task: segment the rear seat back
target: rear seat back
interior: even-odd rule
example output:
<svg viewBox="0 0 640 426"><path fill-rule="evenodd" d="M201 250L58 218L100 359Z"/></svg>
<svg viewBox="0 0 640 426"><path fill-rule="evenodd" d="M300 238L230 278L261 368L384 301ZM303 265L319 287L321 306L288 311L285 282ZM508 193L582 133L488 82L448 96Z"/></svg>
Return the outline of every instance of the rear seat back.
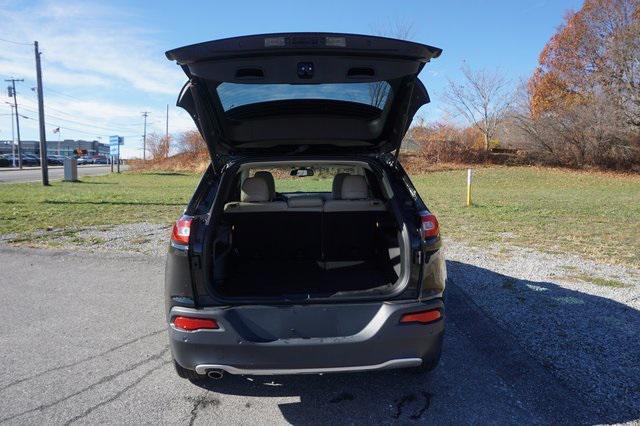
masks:
<svg viewBox="0 0 640 426"><path fill-rule="evenodd" d="M270 201L271 197L268 183L263 177L255 176L244 180L241 189L241 198L240 202L231 202L226 204L224 208L225 213L266 212L282 211L287 210L287 203L283 201Z"/></svg>
<svg viewBox="0 0 640 426"><path fill-rule="evenodd" d="M225 217L233 227L232 235L234 247L242 257L258 259L270 259L285 258L287 249L281 243L281 236L287 233L287 203L283 201L270 201L271 197L268 182L263 178L259 176L245 179L241 186L241 201L227 203L224 208Z"/></svg>
<svg viewBox="0 0 640 426"><path fill-rule="evenodd" d="M381 200L370 198L369 189L365 177L360 175L346 175L342 180L342 186L340 192L340 199L336 200L328 200L324 206L324 212L341 212L364 211L385 211L385 205Z"/></svg>
<svg viewBox="0 0 640 426"><path fill-rule="evenodd" d="M227 203L224 208L225 218L233 227L232 237L234 247L242 257L260 259L314 260L341 261L368 259L374 255L376 228L383 213L387 210L382 200L370 198L369 188L363 175L345 175L342 179L340 190L340 199L323 201L321 197L292 197L285 201L271 201L271 191L267 182L262 175L245 179L242 185L240 201Z"/></svg>
<svg viewBox="0 0 640 426"><path fill-rule="evenodd" d="M324 202L322 198L318 197L295 197L287 200L288 207L289 211L296 211L319 212L323 211Z"/></svg>
<svg viewBox="0 0 640 426"><path fill-rule="evenodd" d="M287 232L284 237L287 247L287 251L292 259L303 260L320 260L322 257L322 222L323 200L318 197L293 197L287 200L288 205L287 222Z"/></svg>
<svg viewBox="0 0 640 426"><path fill-rule="evenodd" d="M269 196L269 201L273 201L276 197L275 185L275 181L273 176L271 172L265 171L258 171L254 173L254 177L258 177L262 179L266 182L268 188Z"/></svg>
<svg viewBox="0 0 640 426"><path fill-rule="evenodd" d="M342 184L345 177L350 175L347 173L339 173L334 176L334 178L332 184L332 198L335 200L341 199Z"/></svg>
<svg viewBox="0 0 640 426"><path fill-rule="evenodd" d="M366 260L374 256L376 228L383 213L386 209L382 200L370 198L370 193L365 177L358 175L348 175L343 178L340 194L341 200L329 200L324 205L323 228L323 248L326 261Z"/></svg>

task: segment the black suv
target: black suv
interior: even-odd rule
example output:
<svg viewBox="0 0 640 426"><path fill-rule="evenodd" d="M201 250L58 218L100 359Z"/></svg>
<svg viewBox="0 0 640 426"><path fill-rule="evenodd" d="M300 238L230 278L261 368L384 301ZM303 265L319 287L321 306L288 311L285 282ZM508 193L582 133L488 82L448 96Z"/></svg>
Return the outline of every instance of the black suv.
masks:
<svg viewBox="0 0 640 426"><path fill-rule="evenodd" d="M439 360L444 330L444 294L446 271L438 225L397 160L397 151L417 109L430 101L426 89L416 76L427 62L441 53L439 48L405 41L369 36L321 33L290 33L239 37L192 45L167 52L167 57L180 65L188 78L177 103L192 116L210 151L212 161L181 218L174 224L166 267L166 310L172 353L179 376L221 378L224 373L254 375L291 374L374 370L403 367L434 368Z"/></svg>

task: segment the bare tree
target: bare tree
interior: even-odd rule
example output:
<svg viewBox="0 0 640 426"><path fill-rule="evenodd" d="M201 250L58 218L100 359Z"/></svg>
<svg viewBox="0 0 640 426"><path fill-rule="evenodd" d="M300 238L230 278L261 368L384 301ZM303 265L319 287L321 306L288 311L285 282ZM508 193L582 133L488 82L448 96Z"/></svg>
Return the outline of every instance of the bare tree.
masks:
<svg viewBox="0 0 640 426"><path fill-rule="evenodd" d="M414 37L414 23L412 20L396 18L397 19L389 20L382 24L380 23L371 26L372 33L384 37L397 38L395 39L408 40Z"/></svg>
<svg viewBox="0 0 640 426"><path fill-rule="evenodd" d="M147 149L149 153L151 158L155 160L163 158L167 158L170 152L172 139L171 136L161 136L156 133L151 133L147 135Z"/></svg>
<svg viewBox="0 0 640 426"><path fill-rule="evenodd" d="M446 92L443 99L445 103L451 107L456 115L461 116L482 133L484 140L484 149L488 151L490 141L495 137L499 124L504 117L512 102L513 96L510 83L504 76L497 71L473 70L466 64L461 67L464 78L460 83L449 80Z"/></svg>
<svg viewBox="0 0 640 426"><path fill-rule="evenodd" d="M199 132L195 130L191 130L181 134L177 141L177 150L181 153L183 153L193 157L208 157L207 147L202 137Z"/></svg>
<svg viewBox="0 0 640 426"><path fill-rule="evenodd" d="M388 21L383 25L372 25L372 32L376 35L404 40L412 38L414 33L412 21L401 19L397 19ZM369 83L369 87L370 105L381 109L383 108L389 93L389 84L385 81L374 82Z"/></svg>

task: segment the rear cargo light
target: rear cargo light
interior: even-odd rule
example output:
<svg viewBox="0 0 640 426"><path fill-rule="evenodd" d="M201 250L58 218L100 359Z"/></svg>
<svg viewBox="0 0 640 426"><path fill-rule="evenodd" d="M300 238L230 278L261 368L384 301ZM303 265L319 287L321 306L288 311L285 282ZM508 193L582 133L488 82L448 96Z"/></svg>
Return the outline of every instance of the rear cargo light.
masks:
<svg viewBox="0 0 640 426"><path fill-rule="evenodd" d="M184 215L175 222L173 227L171 240L175 243L181 245L188 245L189 243L190 230L192 221L192 217Z"/></svg>
<svg viewBox="0 0 640 426"><path fill-rule="evenodd" d="M433 322L440 319L442 316L440 310L436 309L434 310L422 311L405 314L401 317L400 322L403 323L418 323L425 324Z"/></svg>
<svg viewBox="0 0 640 426"><path fill-rule="evenodd" d="M421 225L421 232L423 239L439 236L439 224L437 220L436 216L428 212L425 211L420 213Z"/></svg>
<svg viewBox="0 0 640 426"><path fill-rule="evenodd" d="M190 331L205 329L219 329L217 321L213 319L209 319L197 318L181 316L177 316L173 318L173 323L175 327L181 330Z"/></svg>

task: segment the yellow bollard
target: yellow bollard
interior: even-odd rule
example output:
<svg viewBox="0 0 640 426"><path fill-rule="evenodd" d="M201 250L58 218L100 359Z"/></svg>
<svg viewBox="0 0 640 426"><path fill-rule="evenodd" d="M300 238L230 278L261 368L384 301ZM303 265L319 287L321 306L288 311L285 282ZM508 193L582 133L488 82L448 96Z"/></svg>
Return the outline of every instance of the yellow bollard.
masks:
<svg viewBox="0 0 640 426"><path fill-rule="evenodd" d="M471 191L472 173L473 175L472 169L467 169L467 194L466 203L467 207L472 205L471 195Z"/></svg>

